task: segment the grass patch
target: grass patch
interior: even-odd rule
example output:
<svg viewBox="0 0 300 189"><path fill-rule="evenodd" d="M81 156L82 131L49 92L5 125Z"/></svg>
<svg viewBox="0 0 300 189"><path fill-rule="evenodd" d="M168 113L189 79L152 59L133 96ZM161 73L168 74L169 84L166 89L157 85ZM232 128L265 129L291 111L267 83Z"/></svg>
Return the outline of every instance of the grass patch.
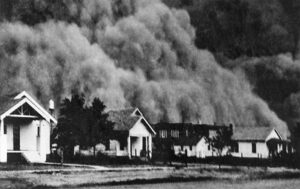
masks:
<svg viewBox="0 0 300 189"><path fill-rule="evenodd" d="M6 164L8 163L0 163L0 171L7 171L24 170L40 170L57 169L69 169L73 167L67 166L56 165L38 164L28 164L12 163Z"/></svg>

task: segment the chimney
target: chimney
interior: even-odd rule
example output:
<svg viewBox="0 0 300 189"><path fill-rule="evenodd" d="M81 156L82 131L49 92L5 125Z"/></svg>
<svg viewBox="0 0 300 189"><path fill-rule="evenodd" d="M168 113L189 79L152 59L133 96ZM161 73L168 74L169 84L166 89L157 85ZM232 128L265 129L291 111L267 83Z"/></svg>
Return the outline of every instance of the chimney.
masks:
<svg viewBox="0 0 300 189"><path fill-rule="evenodd" d="M233 124L231 122L229 125L229 129L231 133L232 136L233 134Z"/></svg>
<svg viewBox="0 0 300 189"><path fill-rule="evenodd" d="M54 102L51 98L49 101L49 111L51 114L52 115L53 115L55 107Z"/></svg>

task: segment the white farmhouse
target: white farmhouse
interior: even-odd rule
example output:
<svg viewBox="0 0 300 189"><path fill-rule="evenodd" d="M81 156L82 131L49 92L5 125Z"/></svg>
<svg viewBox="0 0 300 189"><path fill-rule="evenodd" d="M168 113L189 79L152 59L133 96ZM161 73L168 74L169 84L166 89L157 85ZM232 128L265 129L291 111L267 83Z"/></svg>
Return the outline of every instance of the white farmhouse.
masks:
<svg viewBox="0 0 300 189"><path fill-rule="evenodd" d="M178 156L187 155L185 156L189 157L206 158L207 157L215 155L213 154L213 150L208 140L205 136L201 136L203 137L187 137L179 139L174 142L174 154Z"/></svg>
<svg viewBox="0 0 300 189"><path fill-rule="evenodd" d="M152 137L156 134L151 126L144 117L140 110L137 108L130 108L132 109L127 109L115 111L110 111L108 119L113 122L114 122L113 135L110 140L109 145L109 150L106 151L108 154L116 156L128 156L129 158L136 157L147 157L152 158Z"/></svg>
<svg viewBox="0 0 300 189"><path fill-rule="evenodd" d="M248 128L238 127L240 128L235 128L234 133L232 138L235 144L232 147L232 155L236 157L253 158L268 158L271 156L275 156L281 153L290 153L292 149L291 148L290 142L283 138L282 137L277 130L269 127L252 127Z"/></svg>
<svg viewBox="0 0 300 189"><path fill-rule="evenodd" d="M1 124L0 131L0 162L18 161L22 158L29 162L46 162L46 155L50 153L50 140L51 126L57 124L57 120L40 105L27 93L24 91L19 94L0 98L0 120Z"/></svg>

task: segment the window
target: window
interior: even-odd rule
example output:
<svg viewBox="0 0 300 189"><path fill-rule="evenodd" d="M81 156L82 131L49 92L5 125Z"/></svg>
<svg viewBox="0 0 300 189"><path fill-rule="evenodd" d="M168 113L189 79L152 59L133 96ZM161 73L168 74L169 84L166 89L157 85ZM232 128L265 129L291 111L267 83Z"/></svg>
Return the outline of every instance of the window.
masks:
<svg viewBox="0 0 300 189"><path fill-rule="evenodd" d="M120 142L120 150L123 151L124 151L126 146L124 142Z"/></svg>
<svg viewBox="0 0 300 189"><path fill-rule="evenodd" d="M178 138L179 138L179 131L177 130L171 130L171 137Z"/></svg>
<svg viewBox="0 0 300 189"><path fill-rule="evenodd" d="M7 126L8 125L4 124L4 134L7 134Z"/></svg>
<svg viewBox="0 0 300 189"><path fill-rule="evenodd" d="M38 125L37 130L37 137L40 137L40 127Z"/></svg>
<svg viewBox="0 0 300 189"><path fill-rule="evenodd" d="M160 138L167 138L167 130L160 130Z"/></svg>
<svg viewBox="0 0 300 189"><path fill-rule="evenodd" d="M292 152L292 148L291 144L288 144L288 153L291 153Z"/></svg>
<svg viewBox="0 0 300 189"><path fill-rule="evenodd" d="M187 129L186 132L186 137L188 137L189 133Z"/></svg>
<svg viewBox="0 0 300 189"><path fill-rule="evenodd" d="M212 149L211 148L210 144L208 144L208 150Z"/></svg>
<svg viewBox="0 0 300 189"><path fill-rule="evenodd" d="M256 143L252 143L252 153L256 153Z"/></svg>
<svg viewBox="0 0 300 189"><path fill-rule="evenodd" d="M190 145L190 151L192 151L192 147L194 146Z"/></svg>
<svg viewBox="0 0 300 189"><path fill-rule="evenodd" d="M281 151L286 152L287 152L287 149L286 144L283 144L283 150Z"/></svg>
<svg viewBox="0 0 300 189"><path fill-rule="evenodd" d="M234 152L238 153L239 151L239 147L237 142L234 142L232 145L232 152Z"/></svg>

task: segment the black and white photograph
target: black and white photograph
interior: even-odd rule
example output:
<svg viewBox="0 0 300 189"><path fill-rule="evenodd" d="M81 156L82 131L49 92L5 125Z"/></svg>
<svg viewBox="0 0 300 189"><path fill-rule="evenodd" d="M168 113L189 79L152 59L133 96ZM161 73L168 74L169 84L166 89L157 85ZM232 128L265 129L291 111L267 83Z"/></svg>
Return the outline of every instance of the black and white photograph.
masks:
<svg viewBox="0 0 300 189"><path fill-rule="evenodd" d="M300 0L0 0L0 189L62 189L66 188L85 189L111 188L116 189L258 189L298 189L300 185Z"/></svg>

